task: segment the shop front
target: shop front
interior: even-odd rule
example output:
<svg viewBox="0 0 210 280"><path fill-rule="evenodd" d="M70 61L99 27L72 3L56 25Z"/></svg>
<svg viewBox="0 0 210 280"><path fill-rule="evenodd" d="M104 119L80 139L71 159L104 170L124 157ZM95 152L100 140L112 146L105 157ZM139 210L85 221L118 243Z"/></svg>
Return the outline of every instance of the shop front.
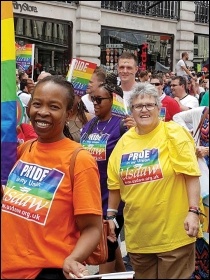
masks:
<svg viewBox="0 0 210 280"><path fill-rule="evenodd" d="M33 77L36 82L38 74L42 71L52 72L53 74L57 74L66 75L72 55L72 22L46 18L32 17L34 16L16 14L14 13L15 40L18 45L23 46L27 44L35 44L34 61L34 68ZM29 76L31 76L30 70L28 71Z"/></svg>
<svg viewBox="0 0 210 280"><path fill-rule="evenodd" d="M145 33L140 31L120 30L116 30L104 27L102 27L101 34L101 65L108 71L112 71L116 73L116 69L118 61L119 56L125 51L133 53L138 57L138 63L139 71L144 70L155 71L165 71L169 69L174 69L172 64L173 58L172 56L173 52L172 48L173 46L173 35L169 34L159 34ZM159 62L158 64L155 62Z"/></svg>
<svg viewBox="0 0 210 280"><path fill-rule="evenodd" d="M34 63L33 78L35 82L41 71L53 72L51 74L57 74L66 75L72 56L72 33L73 25L72 21L62 20L60 19L43 17L43 13L44 9L48 9L49 5L43 6L35 1L31 2L13 1L14 17L15 41L20 48L28 44L34 44ZM32 66L27 71L30 77L32 76L31 70ZM53 7L53 13L57 10ZM59 8L63 10L63 7Z"/></svg>

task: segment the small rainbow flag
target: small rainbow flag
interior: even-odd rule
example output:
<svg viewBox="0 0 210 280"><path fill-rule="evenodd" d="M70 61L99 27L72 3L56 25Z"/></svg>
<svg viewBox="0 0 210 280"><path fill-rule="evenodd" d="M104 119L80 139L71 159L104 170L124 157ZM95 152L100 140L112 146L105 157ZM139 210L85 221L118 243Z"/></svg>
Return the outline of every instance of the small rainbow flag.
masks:
<svg viewBox="0 0 210 280"><path fill-rule="evenodd" d="M26 71L32 64L33 66L34 58L34 54L35 44L27 44L22 46L16 43L15 42L16 54L16 60L17 68L23 71Z"/></svg>
<svg viewBox="0 0 210 280"><path fill-rule="evenodd" d="M73 58L70 65L69 70L67 74L67 80L73 84L75 93L76 94L80 96L84 95L86 92L87 87L90 80L94 71L97 66L97 64L86 61L81 59Z"/></svg>
<svg viewBox="0 0 210 280"><path fill-rule="evenodd" d="M120 117L124 117L127 116L127 112L125 107L124 104L123 98L115 93L113 93L113 99L112 110L112 114Z"/></svg>
<svg viewBox="0 0 210 280"><path fill-rule="evenodd" d="M159 115L159 119L163 121L165 121L166 111L166 107L161 107L161 109Z"/></svg>
<svg viewBox="0 0 210 280"><path fill-rule="evenodd" d="M16 77L15 50L15 40L14 27L13 8L12 1L1 1L1 40L2 44L1 55L1 91L2 95L1 102L1 152L1 184L5 185L7 181L9 173L11 170L16 160L17 156L17 135L16 130L17 118Z"/></svg>

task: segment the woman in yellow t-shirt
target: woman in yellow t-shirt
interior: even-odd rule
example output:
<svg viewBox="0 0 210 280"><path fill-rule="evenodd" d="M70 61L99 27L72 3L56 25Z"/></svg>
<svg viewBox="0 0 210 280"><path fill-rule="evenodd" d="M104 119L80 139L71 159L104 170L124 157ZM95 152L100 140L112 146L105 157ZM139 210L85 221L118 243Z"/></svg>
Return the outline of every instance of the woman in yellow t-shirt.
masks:
<svg viewBox="0 0 210 280"><path fill-rule="evenodd" d="M129 107L136 123L135 127L130 128L120 139L116 145L109 159L108 168L108 181L109 197L108 208L117 209L120 199L125 202L124 213L125 239L126 249L129 254L132 266L135 272L135 279L190 279L195 267L195 243L199 230L199 219L200 211L199 207L200 191L199 177L200 173L195 152L195 145L192 136L183 128L174 122L164 122L159 119L161 104L157 90L153 85L139 83L135 88L129 99ZM115 225L110 217L109 221L113 237Z"/></svg>

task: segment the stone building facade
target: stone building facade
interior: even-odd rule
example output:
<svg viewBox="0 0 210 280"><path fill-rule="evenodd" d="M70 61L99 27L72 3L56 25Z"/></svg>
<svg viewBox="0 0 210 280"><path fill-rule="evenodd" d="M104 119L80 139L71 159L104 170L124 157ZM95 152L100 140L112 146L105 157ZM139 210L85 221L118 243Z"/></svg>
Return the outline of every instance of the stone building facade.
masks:
<svg viewBox="0 0 210 280"><path fill-rule="evenodd" d="M25 20L38 21L51 21L52 25L55 21L68 26L67 45L67 50L61 45L50 42L45 46L46 40L42 42L37 39L35 40L34 35L30 37L30 33L26 36L17 32L17 26L15 26L16 34L16 41L26 43L35 43L36 48L35 55L35 61L39 61L41 54L43 60L45 48L48 54L52 53L48 66L55 67L56 63L60 61L62 56L59 53L61 48L66 55L66 60L76 57L96 63L100 66L102 59L102 31L105 30L124 33L135 34L135 38L139 36L146 36L147 40L152 42L154 36L158 36L161 38L154 44L162 44L162 53L166 44L166 52L169 53L171 60L171 67L174 71L175 64L180 59L182 51L188 51L190 56L189 62L189 66L193 66L195 48L201 48L197 52L198 59L197 62L204 60L209 56L209 48L208 43L209 27L208 22L203 23L195 21L196 1L180 1L179 8L179 18L172 19L170 18L151 17L134 13L129 13L115 9L108 9L102 6L102 2L115 2L113 1L13 1L15 19L15 25L20 17ZM160 39L168 35L172 39L169 46ZM141 5L138 3L146 1L114 1L117 2L135 2L137 6ZM194 40L197 33L199 43L195 44ZM57 30L55 26L55 36L59 36ZM160 1L163 2L178 2L178 1ZM28 24L33 30L32 24ZM151 4L156 1L149 1ZM208 1L199 1L203 3ZM23 29L27 27L23 26Z"/></svg>

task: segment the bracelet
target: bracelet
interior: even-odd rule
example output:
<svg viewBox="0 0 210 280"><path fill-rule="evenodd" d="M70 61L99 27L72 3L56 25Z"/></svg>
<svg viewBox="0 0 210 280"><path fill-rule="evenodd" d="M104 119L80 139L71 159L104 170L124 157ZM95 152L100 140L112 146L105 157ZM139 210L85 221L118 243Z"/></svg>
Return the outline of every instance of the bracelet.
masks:
<svg viewBox="0 0 210 280"><path fill-rule="evenodd" d="M199 209L199 207L194 206L190 206L189 209L192 209L198 211Z"/></svg>
<svg viewBox="0 0 210 280"><path fill-rule="evenodd" d="M187 212L191 212L197 214L199 217L200 212L192 209L188 209L190 210Z"/></svg>
<svg viewBox="0 0 210 280"><path fill-rule="evenodd" d="M108 216L107 215L106 220L112 220L114 223L117 229L118 227L119 229L118 221L117 223L116 216L114 215L112 216Z"/></svg>
<svg viewBox="0 0 210 280"><path fill-rule="evenodd" d="M114 218L113 221L117 229L118 227L119 229L119 226L117 222L116 218Z"/></svg>
<svg viewBox="0 0 210 280"><path fill-rule="evenodd" d="M197 210L193 209L189 209L188 212L191 212L196 214L199 215L197 216L202 215L206 217L206 215L201 212L199 208Z"/></svg>
<svg viewBox="0 0 210 280"><path fill-rule="evenodd" d="M118 213L118 210L109 208L108 207L107 212L111 212Z"/></svg>
<svg viewBox="0 0 210 280"><path fill-rule="evenodd" d="M111 215L113 216L106 216L106 220L112 220L116 218L116 215Z"/></svg>

